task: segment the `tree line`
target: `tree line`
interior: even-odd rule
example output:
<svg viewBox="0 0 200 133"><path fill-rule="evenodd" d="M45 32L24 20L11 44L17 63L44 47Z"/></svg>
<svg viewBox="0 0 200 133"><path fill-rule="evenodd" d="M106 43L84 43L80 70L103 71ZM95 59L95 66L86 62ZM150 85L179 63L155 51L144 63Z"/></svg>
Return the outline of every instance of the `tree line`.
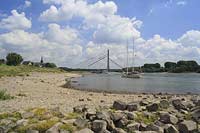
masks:
<svg viewBox="0 0 200 133"><path fill-rule="evenodd" d="M23 57L19 54L15 53L8 53L6 57L6 59L0 59L0 65L3 64L5 64L9 66L15 66L23 64L23 65L27 65L40 67L44 67L53 68L57 67L56 64L47 62L48 63L38 62L24 61Z"/></svg>

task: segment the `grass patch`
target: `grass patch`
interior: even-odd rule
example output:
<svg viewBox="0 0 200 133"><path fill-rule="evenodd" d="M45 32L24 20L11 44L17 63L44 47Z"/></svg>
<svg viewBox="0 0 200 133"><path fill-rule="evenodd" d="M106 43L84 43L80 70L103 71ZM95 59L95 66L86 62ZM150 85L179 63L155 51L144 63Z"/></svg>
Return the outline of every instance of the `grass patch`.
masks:
<svg viewBox="0 0 200 133"><path fill-rule="evenodd" d="M6 90L0 90L0 100L7 100L15 98L9 94L6 93Z"/></svg>
<svg viewBox="0 0 200 133"><path fill-rule="evenodd" d="M71 132L75 131L76 129L75 125L74 127L73 124L67 123L69 124L64 124L59 127L59 129L65 130Z"/></svg>
<svg viewBox="0 0 200 133"><path fill-rule="evenodd" d="M81 115L79 113L71 112L73 113L69 113L64 117L67 119L76 119L80 117Z"/></svg>
<svg viewBox="0 0 200 133"><path fill-rule="evenodd" d="M149 116L145 116L145 114L143 113L136 113L137 116L135 120L137 122L147 124L147 125L150 124L154 123L155 121L159 119L159 115L157 114L152 114Z"/></svg>
<svg viewBox="0 0 200 133"><path fill-rule="evenodd" d="M16 118L18 120L22 118L20 113L18 112L15 112L11 113L4 113L0 114L0 119L12 118Z"/></svg>
<svg viewBox="0 0 200 133"><path fill-rule="evenodd" d="M10 66L3 64L4 65L0 65L0 77L7 76L29 76L29 73L34 72L50 72L59 73L64 72L63 70L56 68L43 68L32 66L21 65L17 66Z"/></svg>

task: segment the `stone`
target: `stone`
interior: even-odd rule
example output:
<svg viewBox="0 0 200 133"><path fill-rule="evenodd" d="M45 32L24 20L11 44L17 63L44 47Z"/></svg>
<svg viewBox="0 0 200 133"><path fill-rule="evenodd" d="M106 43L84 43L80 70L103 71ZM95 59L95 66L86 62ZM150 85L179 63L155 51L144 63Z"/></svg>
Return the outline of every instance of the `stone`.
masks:
<svg viewBox="0 0 200 133"><path fill-rule="evenodd" d="M179 133L179 132L176 128L176 127L171 124L166 124L168 125L165 125L164 129L164 133Z"/></svg>
<svg viewBox="0 0 200 133"><path fill-rule="evenodd" d="M116 122L115 123L116 127L120 128L124 128L129 122L124 116L123 118Z"/></svg>
<svg viewBox="0 0 200 133"><path fill-rule="evenodd" d="M127 133L127 132L120 128L115 128L113 131L113 133Z"/></svg>
<svg viewBox="0 0 200 133"><path fill-rule="evenodd" d="M72 124L77 120L75 119L69 119L67 120L61 120L62 123L67 124Z"/></svg>
<svg viewBox="0 0 200 133"><path fill-rule="evenodd" d="M133 111L137 111L138 109L138 104L136 103L129 103L127 106L127 110L131 112Z"/></svg>
<svg viewBox="0 0 200 133"><path fill-rule="evenodd" d="M154 104L147 105L146 107L149 112L153 112L158 111L159 107L160 106L156 103L152 103Z"/></svg>
<svg viewBox="0 0 200 133"><path fill-rule="evenodd" d="M87 128L85 128L79 131L74 132L76 133L95 133L93 131Z"/></svg>
<svg viewBox="0 0 200 133"><path fill-rule="evenodd" d="M76 119L76 120L73 124L79 128L83 128L87 126L88 122L88 121L82 118L80 118Z"/></svg>
<svg viewBox="0 0 200 133"><path fill-rule="evenodd" d="M178 126L179 132L184 133L192 133L196 131L197 131L197 125L194 121L188 120L189 121L184 121L178 124Z"/></svg>
<svg viewBox="0 0 200 133"><path fill-rule="evenodd" d="M21 114L22 118L25 119L31 118L34 117L34 113L32 112L25 112Z"/></svg>
<svg viewBox="0 0 200 133"><path fill-rule="evenodd" d="M93 120L95 119L96 115L96 110L94 109L88 109L86 115L86 119Z"/></svg>
<svg viewBox="0 0 200 133"><path fill-rule="evenodd" d="M149 104L149 102L144 100L142 100L142 102L141 100L139 104L142 106L145 106Z"/></svg>
<svg viewBox="0 0 200 133"><path fill-rule="evenodd" d="M169 106L169 102L166 100L161 100L159 106L160 104L160 108L167 109Z"/></svg>
<svg viewBox="0 0 200 133"><path fill-rule="evenodd" d="M175 125L178 121L178 119L174 116L170 114L166 113L162 113L164 114L160 114L160 119L158 120L165 124L171 124Z"/></svg>
<svg viewBox="0 0 200 133"><path fill-rule="evenodd" d="M138 116L133 112L124 112L126 115L128 120L133 120Z"/></svg>
<svg viewBox="0 0 200 133"><path fill-rule="evenodd" d="M82 113L86 111L87 111L88 107L87 105L79 105L81 106L77 106L73 108L73 111L77 113Z"/></svg>
<svg viewBox="0 0 200 133"><path fill-rule="evenodd" d="M195 109L195 110L191 112L192 117L196 122L200 123L200 108L198 109L199 108Z"/></svg>
<svg viewBox="0 0 200 133"><path fill-rule="evenodd" d="M147 126L146 124L142 123L140 123L139 130L140 131L145 131Z"/></svg>
<svg viewBox="0 0 200 133"><path fill-rule="evenodd" d="M138 123L131 123L133 124L128 124L127 127L128 132L133 132L131 131L139 130L139 128L140 124Z"/></svg>
<svg viewBox="0 0 200 133"><path fill-rule="evenodd" d="M159 133L164 133L164 132L163 128L154 124L149 124L148 126L147 124L146 131L155 131Z"/></svg>
<svg viewBox="0 0 200 133"><path fill-rule="evenodd" d="M114 109L119 110L126 110L127 108L127 104L124 102L117 100L118 101L114 101L113 106Z"/></svg>
<svg viewBox="0 0 200 133"><path fill-rule="evenodd" d="M39 131L35 130L30 130L26 131L26 133L39 133Z"/></svg>
<svg viewBox="0 0 200 133"><path fill-rule="evenodd" d="M107 125L106 121L102 120L96 120L92 122L92 130L95 132L103 131L106 130Z"/></svg>
<svg viewBox="0 0 200 133"><path fill-rule="evenodd" d="M176 99L172 100L172 105L173 105L175 109L180 110L181 109L186 110L186 108L180 99Z"/></svg>
<svg viewBox="0 0 200 133"><path fill-rule="evenodd" d="M24 126L28 125L28 120L24 119L20 119L22 120L18 120L16 123L17 126Z"/></svg>
<svg viewBox="0 0 200 133"><path fill-rule="evenodd" d="M121 120L124 116L125 118L125 114L124 114L120 112L115 112L117 113L112 113L111 115L111 119L115 122Z"/></svg>
<svg viewBox="0 0 200 133"><path fill-rule="evenodd" d="M46 133L59 133L59 126L63 124L59 122L57 123L52 127L45 132Z"/></svg>
<svg viewBox="0 0 200 133"><path fill-rule="evenodd" d="M58 133L69 133L71 132L66 130L60 129L60 132Z"/></svg>

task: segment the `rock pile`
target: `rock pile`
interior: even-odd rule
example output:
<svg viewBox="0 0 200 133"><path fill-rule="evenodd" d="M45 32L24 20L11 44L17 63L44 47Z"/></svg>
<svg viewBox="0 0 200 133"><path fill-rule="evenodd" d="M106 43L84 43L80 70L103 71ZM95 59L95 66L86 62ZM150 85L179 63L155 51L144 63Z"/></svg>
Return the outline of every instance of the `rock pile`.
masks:
<svg viewBox="0 0 200 133"><path fill-rule="evenodd" d="M200 108L199 99L194 98L190 100L186 100L177 98L173 99L161 98L156 101L147 101L149 100L127 103L120 101L114 101L113 105L109 108L104 108L102 107L97 109L86 105L77 106L72 109L74 109L72 113L66 114L62 113L59 108L53 109L35 108L22 112L16 112L0 114L0 130L4 130L4 132L21 133L68 133L72 132L77 133L200 133L199 124L200 126Z"/></svg>

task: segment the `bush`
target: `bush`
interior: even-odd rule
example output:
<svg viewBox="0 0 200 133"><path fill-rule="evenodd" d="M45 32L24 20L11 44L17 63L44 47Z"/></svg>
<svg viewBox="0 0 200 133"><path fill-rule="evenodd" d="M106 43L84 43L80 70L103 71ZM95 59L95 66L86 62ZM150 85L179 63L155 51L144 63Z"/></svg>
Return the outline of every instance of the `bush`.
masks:
<svg viewBox="0 0 200 133"><path fill-rule="evenodd" d="M23 60L22 56L16 53L9 53L6 57L7 61L7 65L16 66L20 64Z"/></svg>
<svg viewBox="0 0 200 133"><path fill-rule="evenodd" d="M3 64L5 64L5 59L0 59L0 65Z"/></svg>
<svg viewBox="0 0 200 133"><path fill-rule="evenodd" d="M54 63L45 63L44 67L53 68L57 67L56 66Z"/></svg>
<svg viewBox="0 0 200 133"><path fill-rule="evenodd" d="M7 100L15 98L13 97L8 94L7 94L5 90L1 90L0 93L0 100Z"/></svg>

